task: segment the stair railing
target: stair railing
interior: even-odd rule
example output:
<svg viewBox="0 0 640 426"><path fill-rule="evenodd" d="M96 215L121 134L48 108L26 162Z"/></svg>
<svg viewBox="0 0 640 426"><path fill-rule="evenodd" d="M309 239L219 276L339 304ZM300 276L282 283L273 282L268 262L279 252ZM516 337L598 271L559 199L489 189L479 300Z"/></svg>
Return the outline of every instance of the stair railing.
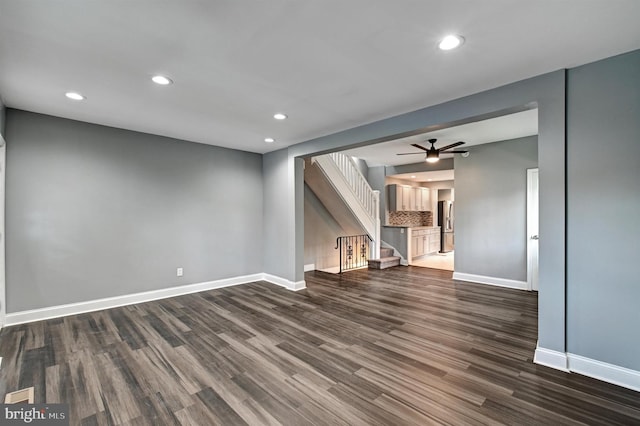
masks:
<svg viewBox="0 0 640 426"><path fill-rule="evenodd" d="M327 154L334 162L349 184L350 187L353 192L360 201L370 217L374 217L377 213L376 198L374 192L363 175L350 157L335 151L334 153Z"/></svg>
<svg viewBox="0 0 640 426"><path fill-rule="evenodd" d="M350 270L368 266L369 254L369 247L372 240L370 236L366 234L361 235L345 236L336 238L336 245L335 249L339 249L340 262L339 265L340 268L339 273Z"/></svg>

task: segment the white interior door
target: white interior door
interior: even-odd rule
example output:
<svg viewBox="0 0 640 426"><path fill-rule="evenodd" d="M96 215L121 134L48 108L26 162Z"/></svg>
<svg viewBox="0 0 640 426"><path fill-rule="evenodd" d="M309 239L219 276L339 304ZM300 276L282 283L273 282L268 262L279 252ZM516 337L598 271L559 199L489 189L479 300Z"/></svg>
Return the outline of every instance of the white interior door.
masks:
<svg viewBox="0 0 640 426"><path fill-rule="evenodd" d="M538 266L539 244L539 220L538 169L527 169L527 262L527 282L529 290L538 290Z"/></svg>

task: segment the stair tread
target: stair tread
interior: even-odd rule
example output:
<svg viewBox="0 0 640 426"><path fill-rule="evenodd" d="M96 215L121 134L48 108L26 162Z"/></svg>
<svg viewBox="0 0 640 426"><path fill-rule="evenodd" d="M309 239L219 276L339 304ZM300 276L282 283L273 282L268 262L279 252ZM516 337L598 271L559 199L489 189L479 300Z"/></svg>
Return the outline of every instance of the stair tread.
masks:
<svg viewBox="0 0 640 426"><path fill-rule="evenodd" d="M386 257L381 257L377 259L370 259L370 261L387 261L399 259L401 258L398 256L388 256Z"/></svg>
<svg viewBox="0 0 640 426"><path fill-rule="evenodd" d="M397 266L400 266L400 262L401 258L398 256L389 256L385 257L382 257L378 259L369 259L369 267L373 269L385 269Z"/></svg>

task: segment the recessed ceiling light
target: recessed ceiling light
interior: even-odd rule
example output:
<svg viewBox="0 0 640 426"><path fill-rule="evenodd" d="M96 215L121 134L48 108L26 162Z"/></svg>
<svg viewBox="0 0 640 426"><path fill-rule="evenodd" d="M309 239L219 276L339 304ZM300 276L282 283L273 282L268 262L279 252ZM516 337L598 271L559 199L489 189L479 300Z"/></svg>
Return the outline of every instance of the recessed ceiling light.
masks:
<svg viewBox="0 0 640 426"><path fill-rule="evenodd" d="M152 81L157 84L162 85L168 85L173 83L173 81L167 77L160 75L156 75L152 77Z"/></svg>
<svg viewBox="0 0 640 426"><path fill-rule="evenodd" d="M438 46L441 50L451 50L456 48L460 46L464 43L464 37L457 35L448 35L443 38L440 42Z"/></svg>
<svg viewBox="0 0 640 426"><path fill-rule="evenodd" d="M270 137L268 137L263 140L267 143L271 143L275 142L275 139Z"/></svg>
<svg viewBox="0 0 640 426"><path fill-rule="evenodd" d="M416 176L414 175L412 175L411 178L416 178Z"/></svg>
<svg viewBox="0 0 640 426"><path fill-rule="evenodd" d="M86 97L76 92L68 92L64 95L68 98L73 100L80 101L86 99Z"/></svg>
<svg viewBox="0 0 640 426"><path fill-rule="evenodd" d="M283 120L287 118L288 116L286 114L280 113L275 113L273 117L278 120Z"/></svg>
<svg viewBox="0 0 640 426"><path fill-rule="evenodd" d="M427 181L432 181L434 179L427 179Z"/></svg>

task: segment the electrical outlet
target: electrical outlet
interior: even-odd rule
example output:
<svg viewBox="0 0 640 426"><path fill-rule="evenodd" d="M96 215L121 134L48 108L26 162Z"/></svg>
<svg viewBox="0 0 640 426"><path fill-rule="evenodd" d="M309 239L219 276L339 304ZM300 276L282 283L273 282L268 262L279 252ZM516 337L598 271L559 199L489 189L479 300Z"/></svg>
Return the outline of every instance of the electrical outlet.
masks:
<svg viewBox="0 0 640 426"><path fill-rule="evenodd" d="M177 271L176 272L178 277L184 276L183 275L183 268L177 268Z"/></svg>

